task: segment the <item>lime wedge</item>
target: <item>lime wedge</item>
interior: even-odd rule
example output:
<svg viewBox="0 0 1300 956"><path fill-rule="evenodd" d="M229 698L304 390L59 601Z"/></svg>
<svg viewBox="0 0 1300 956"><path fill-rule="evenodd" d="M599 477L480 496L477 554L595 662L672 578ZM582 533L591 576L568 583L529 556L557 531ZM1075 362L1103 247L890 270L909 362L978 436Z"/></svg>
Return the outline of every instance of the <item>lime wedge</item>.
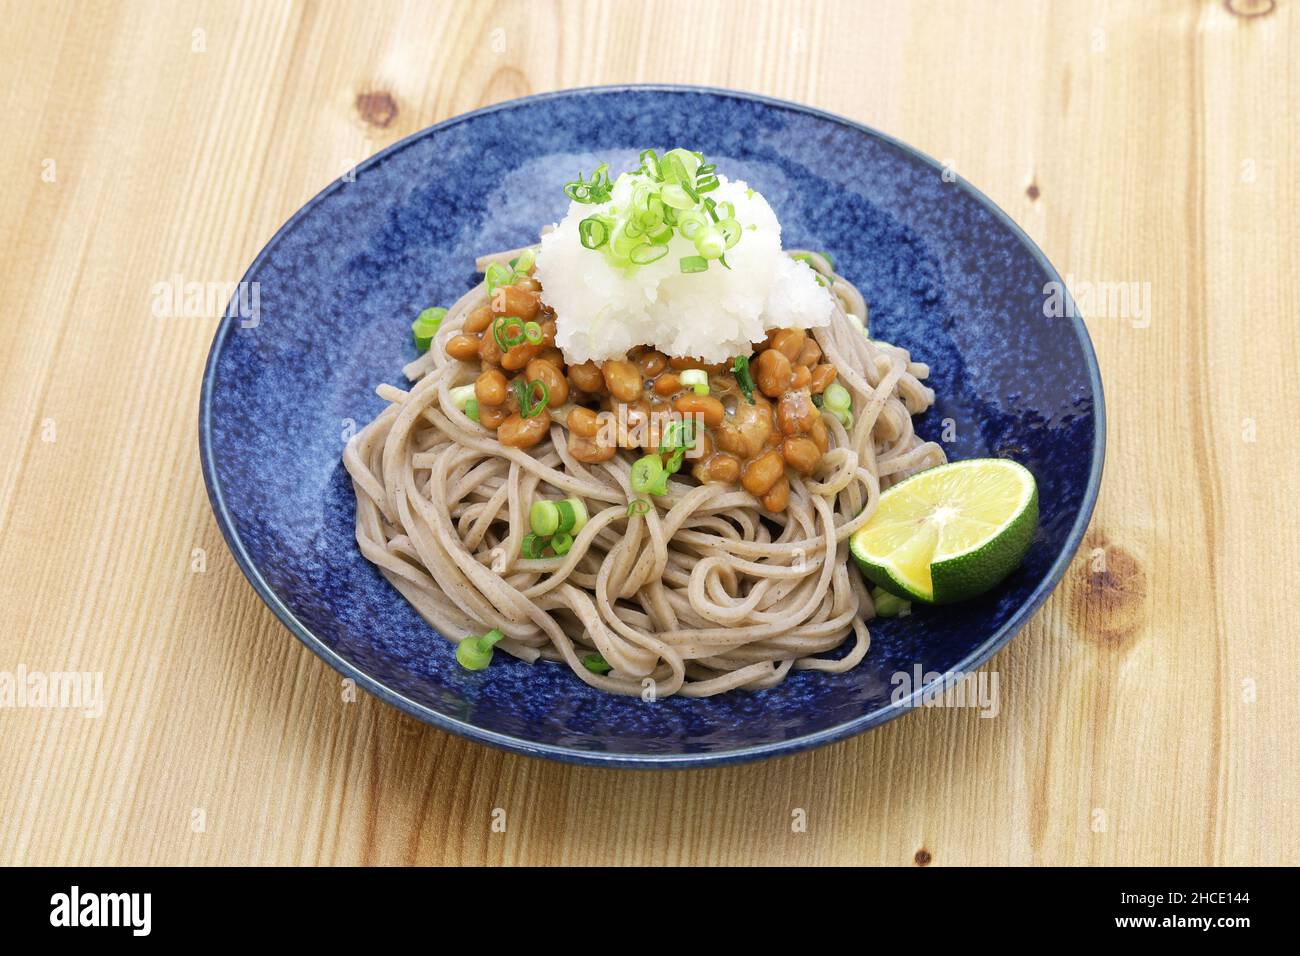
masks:
<svg viewBox="0 0 1300 956"><path fill-rule="evenodd" d="M974 459L945 464L914 475L883 492L874 515L850 538L850 550L866 578L900 598L933 604L945 604L972 598L992 589L1019 565L1030 545L1038 524L1038 499L1035 479L1024 466L1006 459Z"/></svg>

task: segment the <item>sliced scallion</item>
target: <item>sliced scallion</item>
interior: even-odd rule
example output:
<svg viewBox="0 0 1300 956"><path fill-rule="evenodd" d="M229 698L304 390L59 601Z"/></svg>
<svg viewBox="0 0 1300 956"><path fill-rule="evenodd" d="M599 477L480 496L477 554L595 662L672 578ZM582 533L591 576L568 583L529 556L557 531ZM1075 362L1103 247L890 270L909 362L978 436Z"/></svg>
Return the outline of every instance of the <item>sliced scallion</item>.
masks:
<svg viewBox="0 0 1300 956"><path fill-rule="evenodd" d="M465 411L469 402L475 398L475 387L472 383L464 386L456 387L449 390L449 394L453 404L459 410Z"/></svg>
<svg viewBox="0 0 1300 956"><path fill-rule="evenodd" d="M667 473L671 475L679 471L683 463L686 450L694 447L695 429L695 420L687 420L683 422L671 422L664 431L659 448L659 455L669 454L668 459L664 466Z"/></svg>
<svg viewBox="0 0 1300 956"><path fill-rule="evenodd" d="M544 500L537 500L532 504L529 514L530 529L536 534L545 537L554 534L560 526L560 512L555 502Z"/></svg>
<svg viewBox="0 0 1300 956"><path fill-rule="evenodd" d="M493 646L505 637L504 633L498 629L493 629L481 636L470 636L465 638L458 644L456 652L456 660L465 669L474 671L486 669L491 662L493 655Z"/></svg>
<svg viewBox="0 0 1300 956"><path fill-rule="evenodd" d="M583 246L593 250L603 246L609 240L610 232L610 226L605 220L599 217L589 217L580 221L579 226L579 237Z"/></svg>
<svg viewBox="0 0 1300 956"><path fill-rule="evenodd" d="M639 265L652 263L669 254L667 245L645 243L634 248L629 256L632 263Z"/></svg>
<svg viewBox="0 0 1300 956"><path fill-rule="evenodd" d="M526 324L518 316L508 315L496 318L492 326L492 332L495 343L503 353L518 345L523 344L526 340Z"/></svg>
<svg viewBox="0 0 1300 956"><path fill-rule="evenodd" d="M533 247L528 247L517 257L510 261L510 267L516 279L528 276L535 262L535 257L536 253Z"/></svg>
<svg viewBox="0 0 1300 956"><path fill-rule="evenodd" d="M527 559L537 559L543 557L543 552L546 546L546 542L541 536L531 532L525 535L521 543L521 556Z"/></svg>
<svg viewBox="0 0 1300 956"><path fill-rule="evenodd" d="M603 674L607 673L612 669L608 662L599 654L586 654L583 659L584 666L590 671L597 674Z"/></svg>
<svg viewBox="0 0 1300 956"><path fill-rule="evenodd" d="M721 256L726 250L726 241L721 231L716 226L708 225L698 232L694 241L697 252L706 259L715 259Z"/></svg>
<svg viewBox="0 0 1300 956"><path fill-rule="evenodd" d="M547 406L549 402L549 388L542 380L536 379L526 383L521 379L517 379L511 384L519 407L520 418L531 418L541 413ZM540 391L540 399L535 397Z"/></svg>
<svg viewBox="0 0 1300 956"><path fill-rule="evenodd" d="M749 360L747 356L737 356L734 361L733 368L733 374L747 402L751 405L755 404L753 395L755 386L749 368Z"/></svg>
<svg viewBox="0 0 1300 956"><path fill-rule="evenodd" d="M584 179L580 171L576 180L565 184L564 193L573 201L585 204L603 203L609 200L612 190L608 175L608 165L602 162L595 170L589 179Z"/></svg>
<svg viewBox="0 0 1300 956"><path fill-rule="evenodd" d="M447 308L439 307L431 307L422 311L414 321L411 327L417 349L422 352L428 349L441 324L447 312Z"/></svg>
<svg viewBox="0 0 1300 956"><path fill-rule="evenodd" d="M498 288L512 283L514 277L513 271L505 265L499 262L494 262L489 264L485 272L485 284L488 295L492 296Z"/></svg>
<svg viewBox="0 0 1300 956"><path fill-rule="evenodd" d="M842 412L850 410L851 406L851 395L845 387L837 382L833 382L826 387L823 394L823 407L838 416Z"/></svg>
<svg viewBox="0 0 1300 956"><path fill-rule="evenodd" d="M703 395L709 394L708 373L702 369L688 369L680 372L678 378L681 385L693 388L696 394Z"/></svg>
<svg viewBox="0 0 1300 956"><path fill-rule="evenodd" d="M564 192L577 204L610 204L579 222L579 237L584 248L599 249L617 266L632 269L664 259L674 231L697 243L698 255L685 257L680 264L682 273L705 272L714 258L729 269L724 253L742 239L744 227L734 219L734 204L718 203L708 195L720 186L716 164L704 163L702 154L682 149L668 150L661 158L653 148L640 152L640 166L620 177L619 183L630 185L630 191L620 184L618 204L613 203L615 189L610 185L607 166L603 164L589 177L580 176L565 185Z"/></svg>
<svg viewBox="0 0 1300 956"><path fill-rule="evenodd" d="M568 498L555 503L559 516L558 532L578 535L589 519L588 513L585 503L579 498Z"/></svg>
<svg viewBox="0 0 1300 956"><path fill-rule="evenodd" d="M644 456L636 461L631 468L629 481L634 492L661 495L666 494L668 474L658 454Z"/></svg>
<svg viewBox="0 0 1300 956"><path fill-rule="evenodd" d="M562 532L558 532L553 535L550 540L550 545L552 549L557 556L562 556L568 553L572 546L574 541L572 535Z"/></svg>

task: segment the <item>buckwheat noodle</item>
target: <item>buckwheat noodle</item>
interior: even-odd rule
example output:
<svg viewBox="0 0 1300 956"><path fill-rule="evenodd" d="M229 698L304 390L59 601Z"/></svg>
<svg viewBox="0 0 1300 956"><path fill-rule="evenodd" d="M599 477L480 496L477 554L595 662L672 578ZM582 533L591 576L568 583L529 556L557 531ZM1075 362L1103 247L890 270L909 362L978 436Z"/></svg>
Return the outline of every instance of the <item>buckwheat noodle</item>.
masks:
<svg viewBox="0 0 1300 956"><path fill-rule="evenodd" d="M496 647L524 661L561 660L586 684L617 694L708 696L740 688L761 689L779 684L793 668L841 673L858 665L869 649L870 592L848 562L847 538L873 514L881 489L909 474L946 460L942 448L915 435L911 418L933 403L927 368L902 349L866 337L867 306L861 293L817 253L806 253L830 286L836 304L831 324L812 333L852 397L853 431L826 415L831 444L816 472L805 479L791 473L789 508L774 516L739 486L697 483L679 472L649 513L628 517L630 466L640 452L622 450L610 461L586 466L568 454L563 422L571 405L555 409L549 438L527 451L501 446L491 431L471 421L453 405L448 390L474 381L478 371L446 355L445 343L487 297L482 283L450 308L429 351L403 370L413 387L378 386L390 406L350 441L343 456L357 495L356 536L360 549L433 628L453 642L497 627L507 636ZM519 556L534 498L584 498L591 517L565 556L529 560ZM612 666L609 674L592 673L581 660L594 650ZM821 658L853 636L853 645L838 659ZM510 252L480 258L480 268Z"/></svg>

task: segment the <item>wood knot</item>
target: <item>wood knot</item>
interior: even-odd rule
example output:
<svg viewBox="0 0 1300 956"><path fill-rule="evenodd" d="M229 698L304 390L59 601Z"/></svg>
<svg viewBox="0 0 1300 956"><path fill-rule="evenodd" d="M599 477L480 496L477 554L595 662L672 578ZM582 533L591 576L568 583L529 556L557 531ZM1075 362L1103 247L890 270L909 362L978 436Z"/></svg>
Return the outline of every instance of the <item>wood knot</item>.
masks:
<svg viewBox="0 0 1300 956"><path fill-rule="evenodd" d="M1117 649L1126 645L1136 634L1142 623L1148 590L1146 573L1137 558L1119 546L1109 543L1100 535L1089 534L1085 539L1082 551L1083 563L1075 572L1074 589L1084 606L1085 639L1107 649Z"/></svg>
<svg viewBox="0 0 1300 956"><path fill-rule="evenodd" d="M1040 191L1039 187L1035 181L1032 181L1026 189L1026 194L1031 201L1036 201L1040 195Z"/></svg>
<svg viewBox="0 0 1300 956"><path fill-rule="evenodd" d="M358 94L355 103L356 110L363 121L369 125L382 129L389 127L395 120L399 112L397 103L390 93L384 91L372 91Z"/></svg>
<svg viewBox="0 0 1300 956"><path fill-rule="evenodd" d="M1225 7L1232 15L1246 19L1252 19L1264 16L1273 12L1276 7L1276 0L1224 0Z"/></svg>
<svg viewBox="0 0 1300 956"><path fill-rule="evenodd" d="M932 855L926 848L920 848L914 856L914 861L917 866L923 867L930 864L932 860Z"/></svg>

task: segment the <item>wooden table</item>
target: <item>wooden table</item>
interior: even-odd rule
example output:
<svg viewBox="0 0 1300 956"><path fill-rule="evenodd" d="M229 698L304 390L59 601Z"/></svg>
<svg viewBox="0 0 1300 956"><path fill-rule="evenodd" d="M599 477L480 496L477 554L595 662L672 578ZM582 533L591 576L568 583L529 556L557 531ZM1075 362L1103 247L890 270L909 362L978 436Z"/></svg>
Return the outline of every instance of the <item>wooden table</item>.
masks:
<svg viewBox="0 0 1300 956"><path fill-rule="evenodd" d="M1289 0L1095 2L635 3L288 4L284 3L4 3L0 64L4 100L0 351L0 670L103 672L103 716L35 707L0 709L0 863L852 863L1300 863L1296 603L1300 524L1296 501L1300 207L1300 4ZM838 112L893 134L953 166L1017 219L1078 288L1133 281L1150 293L1150 314L1136 317L1098 295L1087 318L1105 376L1110 445L1100 502L1085 546L1047 606L990 665L1001 674L1002 714L988 721L972 710L921 710L850 741L788 758L716 771L645 773L583 769L503 754L429 728L370 698L343 703L339 676L290 636L242 578L219 535L199 475L196 429L199 378L217 318L155 318L151 290L161 280L235 281L285 218L356 161L433 122L489 103L556 88L633 81L693 82L759 91Z"/></svg>

